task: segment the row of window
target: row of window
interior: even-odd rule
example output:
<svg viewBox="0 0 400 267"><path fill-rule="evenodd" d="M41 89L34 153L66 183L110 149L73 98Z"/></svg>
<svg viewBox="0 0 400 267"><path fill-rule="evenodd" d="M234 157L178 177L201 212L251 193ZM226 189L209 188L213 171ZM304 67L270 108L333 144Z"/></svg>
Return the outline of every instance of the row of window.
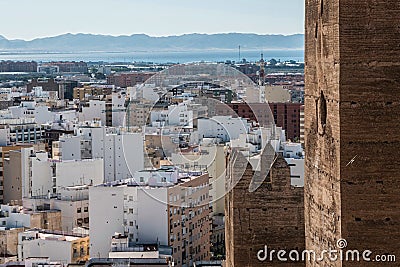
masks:
<svg viewBox="0 0 400 267"><path fill-rule="evenodd" d="M80 257L84 257L89 255L89 246L87 246L85 250L85 247L80 247L79 252L79 254L77 248L73 248L73 257L75 258ZM85 251L86 249L86 253Z"/></svg>
<svg viewBox="0 0 400 267"><path fill-rule="evenodd" d="M133 196L129 196L129 201L134 201L134 197ZM124 199L125 201L128 200L128 195L124 195ZM144 179L145 178L141 177L143 180L144 182Z"/></svg>
<svg viewBox="0 0 400 267"><path fill-rule="evenodd" d="M82 208L80 207L77 208L77 213L81 213L82 212ZM83 210L83 212L88 212L88 207L84 207Z"/></svg>
<svg viewBox="0 0 400 267"><path fill-rule="evenodd" d="M84 225L82 224L88 224L89 222L89 217L84 217L86 218L81 218L77 219L77 225L80 227Z"/></svg>

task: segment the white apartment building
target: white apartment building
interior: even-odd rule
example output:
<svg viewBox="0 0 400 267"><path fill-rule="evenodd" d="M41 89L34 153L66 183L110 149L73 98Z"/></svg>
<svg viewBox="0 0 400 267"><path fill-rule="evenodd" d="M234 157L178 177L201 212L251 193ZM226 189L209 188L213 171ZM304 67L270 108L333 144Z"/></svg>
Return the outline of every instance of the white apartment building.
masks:
<svg viewBox="0 0 400 267"><path fill-rule="evenodd" d="M34 118L30 118L12 119L9 118L5 119L0 119L0 139L1 145L7 145L15 143L36 143L39 141L43 140L44 133L44 129L41 125L37 124Z"/></svg>
<svg viewBox="0 0 400 267"><path fill-rule="evenodd" d="M140 260L141 262L140 266L156 265L157 266L174 266L172 258L172 248L167 246L160 246L156 243L150 244L146 244L134 245L129 242L128 236L117 233L112 237L111 248L108 258L114 261L119 259L120 260L128 259L133 260L132 265L137 265L137 261Z"/></svg>
<svg viewBox="0 0 400 267"><path fill-rule="evenodd" d="M60 189L58 194L50 198L45 196L41 197L23 198L23 206L27 209L35 211L38 210L61 210L61 226L63 231L71 232L74 229L80 227L89 227L89 186L85 185L78 185L76 186L71 186Z"/></svg>
<svg viewBox="0 0 400 267"><path fill-rule="evenodd" d="M89 259L88 255L89 249L89 237L74 235L68 235L46 231L32 230L27 231L18 234L18 260L21 261L31 258L36 258L41 257L48 258L52 261L60 262L64 264L76 263L79 261L85 261Z"/></svg>
<svg viewBox="0 0 400 267"><path fill-rule="evenodd" d="M89 229L91 238L91 257L108 257L110 252L119 252L112 250L115 240L116 233L121 233L129 247L142 244L157 244L161 246L171 246L173 250L173 256L177 261L177 266L190 266L189 262L195 259L209 259L210 234L209 207L209 175L200 173L194 176L189 176L184 173L177 183L172 183L163 176L164 171L160 170L160 178L165 178L165 182L156 181L153 185L150 179L148 185L139 185L132 179L125 181L116 182L89 188L90 225ZM114 256L124 256L116 253L110 253Z"/></svg>
<svg viewBox="0 0 400 267"><path fill-rule="evenodd" d="M37 228L48 229L61 230L61 212L58 210L44 210L36 211L26 208L22 206L8 205L1 205L0 210L0 230L3 231L11 229L28 228Z"/></svg>
<svg viewBox="0 0 400 267"><path fill-rule="evenodd" d="M285 159L288 164L290 168L291 180L291 185L295 187L304 187L304 167L305 163L304 162L304 158L299 159L291 158L285 158Z"/></svg>
<svg viewBox="0 0 400 267"><path fill-rule="evenodd" d="M155 127L174 126L184 126L188 128L193 128L193 110L189 110L186 103L182 103L178 105L173 105L168 107L168 110L158 110L152 111L150 115L150 119L151 125Z"/></svg>
<svg viewBox="0 0 400 267"><path fill-rule="evenodd" d="M79 136L60 136L59 141L53 141L52 148L52 158L58 160L80 160L82 159L81 150L81 144L82 138Z"/></svg>
<svg viewBox="0 0 400 267"><path fill-rule="evenodd" d="M111 106L112 118L112 126L115 127L121 127L125 125L126 114L125 99L125 94L121 94L121 92L116 93L114 92L111 97L111 102L112 108Z"/></svg>
<svg viewBox="0 0 400 267"><path fill-rule="evenodd" d="M74 111L50 112L48 106L43 104L39 104L35 101L23 101L20 106L8 107L9 117L15 119L23 119L21 118L29 119L27 118L33 119L38 124L42 124L51 123L60 119L60 115L62 116L64 113L64 119L68 119L74 121L76 117L76 112Z"/></svg>
<svg viewBox="0 0 400 267"><path fill-rule="evenodd" d="M53 185L54 193L58 192L60 189L76 185L95 185L102 184L104 181L103 165L104 165L103 159L92 159L88 160L77 161L73 160L67 161L54 162L53 166L55 166L55 182L53 178ZM35 178L31 179L34 180Z"/></svg>
<svg viewBox="0 0 400 267"><path fill-rule="evenodd" d="M300 159L304 157L303 150L301 143L285 142L282 143L284 156L285 158L289 158Z"/></svg>
<svg viewBox="0 0 400 267"><path fill-rule="evenodd" d="M159 169L144 170L136 172L135 172L134 176L131 180L140 185L149 185L149 184L153 186L169 186L177 183L178 182L179 174L178 169L174 167L168 166L163 166Z"/></svg>
<svg viewBox="0 0 400 267"><path fill-rule="evenodd" d="M47 152L42 151L34 152L33 149L28 149L24 148L23 150L28 151L24 153L27 155L29 151L29 156L26 160L23 166L23 172L25 173L23 181L23 192L22 197L24 198L34 196L47 196L53 192L53 173L52 164L49 160Z"/></svg>
<svg viewBox="0 0 400 267"><path fill-rule="evenodd" d="M103 165L104 165L103 159L77 160L68 160L64 161L58 160L53 160L48 158L46 152L38 152L29 155L22 169L27 175L23 177L22 182L23 197L40 197L58 193L60 189L76 185L95 185L102 184L104 181Z"/></svg>
<svg viewBox="0 0 400 267"><path fill-rule="evenodd" d="M225 179L226 163L225 159L226 153L226 149L224 145L218 145L213 143L213 139L203 139L201 144L197 151L193 152L179 153L173 153L170 159L171 162L182 171L207 171L210 179L210 203L212 208L211 215L215 214L224 213L224 198L226 190L225 187Z"/></svg>
<svg viewBox="0 0 400 267"><path fill-rule="evenodd" d="M199 142L204 138L219 138L223 142L228 142L231 140L239 138L240 134L245 134L249 133L250 127L251 126L246 119L238 118L234 118L231 116L215 116L211 118L203 118L198 120L198 132Z"/></svg>
<svg viewBox="0 0 400 267"><path fill-rule="evenodd" d="M134 133L122 133L120 134L110 134L105 136L103 145L104 147L104 159L105 163L104 168L105 181L111 181L120 180L133 177L133 173L144 168L144 142L142 134Z"/></svg>
<svg viewBox="0 0 400 267"><path fill-rule="evenodd" d="M111 239L116 232L126 234L131 242L140 243L158 242L163 245L168 245L168 210L167 187L142 187L116 184L115 186L105 186L91 187L89 190L89 208L90 218L89 225L91 240L91 244L90 257L108 257L110 250Z"/></svg>
<svg viewBox="0 0 400 267"><path fill-rule="evenodd" d="M0 227L7 228L13 228L30 227L31 225L31 218L30 214L26 214L22 213L22 211L23 207L19 206L1 205L0 210Z"/></svg>
<svg viewBox="0 0 400 267"><path fill-rule="evenodd" d="M82 112L79 113L79 121L83 122L88 121L98 120L101 121L102 125L106 125L106 102L101 100L90 100L88 106L84 107L82 107Z"/></svg>
<svg viewBox="0 0 400 267"><path fill-rule="evenodd" d="M69 160L92 159L104 159L104 169L103 167L104 177L106 182L125 179L133 177L134 172L144 169L144 141L141 133L129 133L113 130L113 128L97 127L81 127L76 130L76 135L72 136L71 135L60 137L59 142L53 142L53 159Z"/></svg>

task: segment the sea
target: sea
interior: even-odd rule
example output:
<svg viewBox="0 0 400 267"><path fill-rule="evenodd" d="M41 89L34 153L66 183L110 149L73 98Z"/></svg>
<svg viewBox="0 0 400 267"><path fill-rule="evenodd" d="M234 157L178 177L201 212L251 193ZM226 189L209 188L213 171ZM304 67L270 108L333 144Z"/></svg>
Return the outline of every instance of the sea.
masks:
<svg viewBox="0 0 400 267"><path fill-rule="evenodd" d="M52 61L74 61L97 62L106 62L111 63L115 62L128 63L136 62L169 63L210 62L220 62L233 61L238 62L244 59L249 62L254 62L259 61L262 53L264 54L264 59L269 60L273 58L279 61L284 61L293 60L299 62L304 62L304 50L274 50L258 51L254 50L241 52L232 50L202 50L200 51L148 51L126 52L83 52L77 53L73 52L69 53L47 52L0 52L0 60L49 62Z"/></svg>

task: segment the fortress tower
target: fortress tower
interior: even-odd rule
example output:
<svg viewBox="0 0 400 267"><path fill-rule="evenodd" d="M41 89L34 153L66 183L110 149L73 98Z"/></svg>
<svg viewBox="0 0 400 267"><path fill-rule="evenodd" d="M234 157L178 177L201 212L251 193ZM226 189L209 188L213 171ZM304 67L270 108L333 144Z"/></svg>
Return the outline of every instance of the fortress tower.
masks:
<svg viewBox="0 0 400 267"><path fill-rule="evenodd" d="M306 65L305 136L306 157L305 210L306 249L319 251L330 248L335 249L337 241L342 238L347 240L347 249L369 250L373 252L371 258L378 254L395 254L400 259L400 164L396 163L400 156L400 2L396 0L306 0L306 37L305 60ZM321 262L308 262L306 266L377 266L373 263L340 261L334 262L328 261Z"/></svg>

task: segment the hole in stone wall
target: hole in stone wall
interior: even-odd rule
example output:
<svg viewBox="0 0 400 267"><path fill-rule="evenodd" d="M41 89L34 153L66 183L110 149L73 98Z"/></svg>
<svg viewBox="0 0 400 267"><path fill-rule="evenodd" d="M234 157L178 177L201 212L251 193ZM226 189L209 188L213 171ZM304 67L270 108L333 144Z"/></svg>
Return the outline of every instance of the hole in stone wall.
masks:
<svg viewBox="0 0 400 267"><path fill-rule="evenodd" d="M318 131L320 135L324 135L325 131L325 127L327 122L327 104L326 99L324 95L323 91L321 91L320 96L318 100L317 110L318 116L317 115L318 123Z"/></svg>
<svg viewBox="0 0 400 267"><path fill-rule="evenodd" d="M387 221L387 222L391 220L390 218L386 218L385 221Z"/></svg>
<svg viewBox="0 0 400 267"><path fill-rule="evenodd" d="M355 221L360 222L361 220L361 218L355 218Z"/></svg>
<svg viewBox="0 0 400 267"><path fill-rule="evenodd" d="M324 0L321 0L320 5L320 15L322 18L322 16L324 12Z"/></svg>
<svg viewBox="0 0 400 267"><path fill-rule="evenodd" d="M315 99L315 112L316 124L317 130L318 132L319 123L319 119L318 104L318 99Z"/></svg>
<svg viewBox="0 0 400 267"><path fill-rule="evenodd" d="M325 97L323 92L321 90L320 103L320 111L321 123L324 127L326 125L327 117L327 105Z"/></svg>

